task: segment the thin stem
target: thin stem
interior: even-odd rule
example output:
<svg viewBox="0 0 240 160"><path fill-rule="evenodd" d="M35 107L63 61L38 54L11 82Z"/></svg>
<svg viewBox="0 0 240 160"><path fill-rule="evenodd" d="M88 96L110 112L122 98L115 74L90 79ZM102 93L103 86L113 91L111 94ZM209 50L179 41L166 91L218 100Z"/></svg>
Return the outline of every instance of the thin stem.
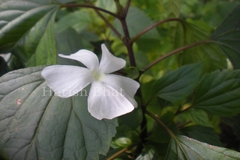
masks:
<svg viewBox="0 0 240 160"><path fill-rule="evenodd" d="M133 38L131 39L130 43L133 43L144 34L157 26L162 24L166 22L175 21L180 21L181 23L181 19L175 18L171 18L169 19L163 20L151 25L152 26L150 26L146 28Z"/></svg>
<svg viewBox="0 0 240 160"><path fill-rule="evenodd" d="M114 17L119 19L119 16L116 14L104 9L91 5L85 4L64 4L60 7L64 8L62 7L71 8L80 7L87 8L91 8L95 10L101 11L113 16Z"/></svg>
<svg viewBox="0 0 240 160"><path fill-rule="evenodd" d="M187 49L203 44L209 43L212 41L208 39L208 40L201 41L199 42L184 46L173 51L169 53L164 55L153 62L147 66L144 70L144 72L146 71L156 64L160 62L168 57L173 55L177 53L186 49Z"/></svg>
<svg viewBox="0 0 240 160"><path fill-rule="evenodd" d="M192 121L189 121L185 122L176 126L179 130L180 129L189 124L193 122Z"/></svg>
<svg viewBox="0 0 240 160"><path fill-rule="evenodd" d="M94 8L93 8L100 18L102 18L107 25L108 26L110 27L113 32L117 35L117 37L121 39L122 36L112 24L98 11L100 10L98 10ZM90 6L96 7L90 2L90 1L89 2Z"/></svg>
<svg viewBox="0 0 240 160"><path fill-rule="evenodd" d="M176 136L175 135L163 122L153 114L150 112L146 110L145 113L151 117L152 118L166 130L172 138L176 139Z"/></svg>

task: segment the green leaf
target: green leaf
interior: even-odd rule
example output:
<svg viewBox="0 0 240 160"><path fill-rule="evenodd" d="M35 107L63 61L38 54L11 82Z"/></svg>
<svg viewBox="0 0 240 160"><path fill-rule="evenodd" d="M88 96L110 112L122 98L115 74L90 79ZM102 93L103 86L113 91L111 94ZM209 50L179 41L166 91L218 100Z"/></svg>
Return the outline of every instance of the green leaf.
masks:
<svg viewBox="0 0 240 160"><path fill-rule="evenodd" d="M210 74L205 75L201 80L198 85L195 91L195 97L192 106L196 109L201 109L212 114L222 116L230 116L238 114L240 111L240 106L239 108L240 100L240 71L234 71L227 70L220 72L221 71L216 71Z"/></svg>
<svg viewBox="0 0 240 160"><path fill-rule="evenodd" d="M198 125L194 126L186 127L180 130L185 136L195 139L199 141L207 143L213 145L218 146L222 146L221 142L219 140L219 136L215 133L213 128L206 127Z"/></svg>
<svg viewBox="0 0 240 160"><path fill-rule="evenodd" d="M179 65L181 66L187 64L200 62L204 62L205 64L204 68L204 72L208 73L219 69L223 69L227 67L227 64L226 57L222 52L221 50L216 44L212 43L205 43L207 44L202 44L192 48L187 49L181 52L177 55ZM206 40L209 38L209 33L208 33L201 29L195 26L185 22L182 22L177 25L176 29L176 33L173 38L174 42L174 47L177 48L183 47L183 46L195 43Z"/></svg>
<svg viewBox="0 0 240 160"><path fill-rule="evenodd" d="M48 1L34 2L36 1L19 1L13 0L0 3L0 21L2 22L0 28L0 49L4 51L9 51L16 48L13 53L27 66L34 66L39 65L52 64L56 63L56 49L55 45L53 29L54 19L57 11L59 7L59 5L49 3Z"/></svg>
<svg viewBox="0 0 240 160"><path fill-rule="evenodd" d="M60 33L70 28L73 28L79 33L86 28L87 28L87 26L91 24L92 21L91 16L89 10L79 10L72 12L61 18L56 24L56 32ZM66 23L67 22L69 23Z"/></svg>
<svg viewBox="0 0 240 160"><path fill-rule="evenodd" d="M168 18L178 18L180 15L180 1L178 0L171 0L168 2L167 3L165 8L167 8ZM171 22L169 23L171 28L171 26L176 26L177 24L177 22Z"/></svg>
<svg viewBox="0 0 240 160"><path fill-rule="evenodd" d="M190 95L200 78L203 66L203 65L199 63L200 64L193 64L184 66L174 71L169 72L167 73L154 84L152 88L153 92L154 93L155 93L160 97L173 103L179 103L185 98Z"/></svg>
<svg viewBox="0 0 240 160"><path fill-rule="evenodd" d="M97 0L95 5L98 7L103 8L112 12L115 13L117 12L116 6L114 1L104 0Z"/></svg>
<svg viewBox="0 0 240 160"><path fill-rule="evenodd" d="M240 45L239 47L240 39L240 16L239 18L240 10L240 5L238 5L229 15L225 20L215 31L212 35L211 38L214 42L220 46L223 51L228 57L229 59L232 63L235 69L240 69Z"/></svg>
<svg viewBox="0 0 240 160"><path fill-rule="evenodd" d="M152 24L154 23L145 13L137 8L133 7L130 7L129 10L126 20L128 27L131 38L135 36L144 29L148 27ZM160 38L160 36L157 30L157 29L154 28L142 36L141 38L148 39L155 39L155 40ZM114 25L119 32L123 35L124 35L122 29L120 22L117 20L115 20L114 23Z"/></svg>
<svg viewBox="0 0 240 160"><path fill-rule="evenodd" d="M84 90L74 97L62 99L54 95L52 91L47 87L46 83L41 77L40 73L43 68L37 67L33 68L28 68L8 73L0 79L0 154L3 158L16 160L23 159L69 159L73 160L86 159L98 159L99 154L104 154L108 151L112 136L114 136L116 132L115 128L117 125L116 119L110 120L103 120L99 121L90 115L87 109L87 94L89 90L89 87Z"/></svg>
<svg viewBox="0 0 240 160"><path fill-rule="evenodd" d="M203 143L185 136L177 136L176 139L171 140L168 152L166 159L171 160L177 159L180 160L215 160L219 159L230 160L239 160L240 154L240 153L232 150Z"/></svg>
<svg viewBox="0 0 240 160"><path fill-rule="evenodd" d="M212 26L216 29L217 27L221 25L221 24L227 17L232 11L239 3L239 1L237 0L230 1L226 1L220 0L222 1L210 1L203 6L205 7L201 7L201 11L199 8L199 10L202 15L202 21L206 22L206 23L211 25ZM215 16L212 16L213 15Z"/></svg>
<svg viewBox="0 0 240 160"><path fill-rule="evenodd" d="M196 124L208 127L213 127L213 126L210 121L206 112L202 110L192 108L185 111L178 115L178 118L185 121L181 122L182 123L189 121L190 121Z"/></svg>
<svg viewBox="0 0 240 160"><path fill-rule="evenodd" d="M69 29L62 31L64 32L56 33L55 36L57 49L57 53L59 53L67 55L75 53L79 50L84 48L83 46L82 39L78 33L73 29L71 28L67 28ZM82 64L79 62L74 60L70 60L65 58L62 58L58 56L57 59L58 64L71 65L75 64L76 65Z"/></svg>

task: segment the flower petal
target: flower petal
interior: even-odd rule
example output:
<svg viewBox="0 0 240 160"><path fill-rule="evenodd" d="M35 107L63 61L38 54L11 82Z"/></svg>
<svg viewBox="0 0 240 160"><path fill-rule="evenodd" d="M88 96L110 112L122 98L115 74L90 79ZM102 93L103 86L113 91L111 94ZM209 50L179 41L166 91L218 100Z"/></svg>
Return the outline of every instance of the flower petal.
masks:
<svg viewBox="0 0 240 160"><path fill-rule="evenodd" d="M104 73L111 73L118 70L122 68L126 65L126 61L124 59L113 56L109 51L104 44L101 45L102 51L102 57L100 63L100 67L99 65L100 70Z"/></svg>
<svg viewBox="0 0 240 160"><path fill-rule="evenodd" d="M93 81L92 75L90 70L82 67L73 66L61 65L54 65L45 68L42 70L41 75L43 76L47 83L50 88L54 91L56 95L63 98L67 98L72 96L74 95L83 89Z"/></svg>
<svg viewBox="0 0 240 160"><path fill-rule="evenodd" d="M134 109L134 106L120 93L116 90L110 86L100 82L93 82L91 87L90 92L88 99L88 110L91 115L97 119L101 120L101 119L105 118L106 119L112 119L130 112Z"/></svg>
<svg viewBox="0 0 240 160"><path fill-rule="evenodd" d="M76 60L82 63L88 68L91 70L97 69L99 66L99 61L97 57L93 52L83 49L75 53L70 55L67 55L59 54L60 57Z"/></svg>
<svg viewBox="0 0 240 160"><path fill-rule="evenodd" d="M127 77L120 76L112 74L108 74L103 77L102 82L103 82L108 85L109 85L115 89L123 94L134 106L135 107L137 107L137 104L135 100L134 99L134 95L135 95L137 90L140 86L138 82L134 80Z"/></svg>

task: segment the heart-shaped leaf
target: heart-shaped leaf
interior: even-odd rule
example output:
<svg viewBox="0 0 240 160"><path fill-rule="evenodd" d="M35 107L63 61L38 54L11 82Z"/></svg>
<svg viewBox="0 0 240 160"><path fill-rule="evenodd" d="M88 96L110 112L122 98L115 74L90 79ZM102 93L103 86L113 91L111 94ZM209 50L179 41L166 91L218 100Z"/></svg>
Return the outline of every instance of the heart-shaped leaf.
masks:
<svg viewBox="0 0 240 160"><path fill-rule="evenodd" d="M177 136L176 139L172 138L169 148L167 156L167 158L165 159L172 160L176 159L181 160L215 160L219 159L230 160L238 160L240 156L240 153L235 151L220 147L215 146L200 142L191 138L183 136Z"/></svg>
<svg viewBox="0 0 240 160"><path fill-rule="evenodd" d="M201 80L198 85L195 91L196 95L195 94L194 100L192 106L197 109L201 109L206 111L212 114L222 116L231 116L240 113L240 106L239 108L240 100L240 72L239 70L233 71L226 70L226 71L219 72L221 71L216 71L210 74L205 75Z"/></svg>
<svg viewBox="0 0 240 160"><path fill-rule="evenodd" d="M238 5L229 15L221 25L217 28L213 34L212 33L211 39L220 46L223 51L228 57L229 59L232 63L235 69L240 69L240 44L239 46L240 40L240 16L239 18L240 12L240 5Z"/></svg>
<svg viewBox="0 0 240 160"><path fill-rule="evenodd" d="M56 63L56 50L54 38L53 27L55 16L57 11L60 6L59 4L53 4L46 0L42 1L38 1L30 0L26 1L13 0L9 1L0 2L0 50L7 52L14 49L13 53L27 66L34 66L39 65L52 64Z"/></svg>
<svg viewBox="0 0 240 160"><path fill-rule="evenodd" d="M41 77L40 73L42 68L37 67L33 68L28 68L8 73L0 79L0 158L16 160L23 159L69 159L73 160L86 159L98 159L99 154L104 154L108 151L112 136L114 136L116 132L115 128L117 125L116 119L110 120L103 120L99 121L90 115L87 109L87 94L89 90L89 87L84 89L77 95L73 97L64 99L54 96L53 92L47 87L46 83Z"/></svg>

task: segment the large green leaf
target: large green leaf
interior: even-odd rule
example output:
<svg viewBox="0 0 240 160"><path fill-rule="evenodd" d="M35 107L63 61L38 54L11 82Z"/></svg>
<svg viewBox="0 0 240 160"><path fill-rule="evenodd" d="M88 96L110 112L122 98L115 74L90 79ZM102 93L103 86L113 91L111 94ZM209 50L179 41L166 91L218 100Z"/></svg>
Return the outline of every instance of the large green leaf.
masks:
<svg viewBox="0 0 240 160"><path fill-rule="evenodd" d="M40 2L31 0L24 1L10 0L12 1L1 2L0 5L0 50L6 52L16 48L13 53L27 66L33 66L38 65L51 64L56 63L56 49L55 45L53 29L54 19L57 11L60 6L57 4L52 4L45 0Z"/></svg>
<svg viewBox="0 0 240 160"><path fill-rule="evenodd" d="M213 127L212 123L210 121L206 112L202 110L191 108L183 112L177 116L179 122L180 120L180 123L183 123L189 121L194 122L192 123L208 127Z"/></svg>
<svg viewBox="0 0 240 160"><path fill-rule="evenodd" d="M240 156L240 153L235 151L224 148L211 145L197 141L188 137L182 136L177 136L176 139L171 140L166 160L175 160L173 159L182 160L216 160L220 159L229 160L239 160Z"/></svg>
<svg viewBox="0 0 240 160"><path fill-rule="evenodd" d="M192 126L186 127L180 130L182 134L188 137L193 138L202 142L203 142L214 145L218 146L222 146L221 142L219 140L220 137L215 133L213 128L201 126L199 125L194 125L196 126Z"/></svg>
<svg viewBox="0 0 240 160"><path fill-rule="evenodd" d="M56 24L56 32L61 32L69 28L73 28L78 32L80 33L81 31L91 24L93 20L92 21L91 15L89 11L90 10L79 10L72 12L68 14L67 14L59 20ZM67 22L69 23L66 23Z"/></svg>
<svg viewBox="0 0 240 160"><path fill-rule="evenodd" d="M231 71L227 70L225 71L219 72L221 71L216 71L210 74L205 75L201 80L198 85L195 91L195 97L193 102L192 107L204 110L210 113L215 115L226 116L231 116L240 113L240 72L239 70L235 71Z"/></svg>
<svg viewBox="0 0 240 160"><path fill-rule="evenodd" d="M69 159L73 160L86 159L98 159L98 154L104 154L108 151L112 136L114 136L116 131L115 128L117 125L116 119L110 120L102 120L100 121L91 116L87 110L87 96L84 95L89 91L89 87L84 91L73 97L64 99L54 96L52 91L47 87L46 83L41 77L40 73L42 68L37 67L35 68L29 68L8 73L0 79L0 157L7 159L19 160L22 159Z"/></svg>
<svg viewBox="0 0 240 160"><path fill-rule="evenodd" d="M136 36L137 34L150 25L154 23L145 13L137 8L133 7L130 7L129 10L126 20L128 27L131 38L132 37ZM161 37L160 36L158 32L157 29L152 29L141 37L141 38L148 39L153 39L157 40ZM114 25L121 34L124 35L123 32L120 22L117 20L115 20Z"/></svg>
<svg viewBox="0 0 240 160"><path fill-rule="evenodd" d="M67 55L75 53L79 50L86 47L83 47L83 41L79 34L73 29L71 28L69 28L63 31L64 32L56 33L55 36L57 49L57 53L61 53L62 54ZM58 56L57 59L58 64L71 65L82 65L79 61L71 60L64 58L62 58Z"/></svg>
<svg viewBox="0 0 240 160"><path fill-rule="evenodd" d="M184 50L179 54L177 55L178 59L178 62L180 66L182 65L199 62L204 62L205 64L204 72L209 72L214 71L218 69L222 69L227 67L227 64L226 57L222 52L221 50L216 44L212 43L208 43L206 44L198 45L198 46ZM174 47L177 48L194 43L205 40L209 38L209 33L191 24L184 22L180 22L182 23L178 23L176 29L175 34L173 38L174 42Z"/></svg>
<svg viewBox="0 0 240 160"><path fill-rule="evenodd" d="M240 5L238 5L233 11L233 12L229 14L229 15L221 25L217 28L213 34L212 33L211 39L220 46L223 51L228 57L229 59L232 63L235 69L239 69L240 67L240 45L239 47L240 39L240 16L239 18L240 12Z"/></svg>
<svg viewBox="0 0 240 160"><path fill-rule="evenodd" d="M168 2L167 3L165 8L167 8L168 18L178 18L180 15L180 1L178 0L171 0ZM171 28L171 26L176 26L177 22L171 22L169 23Z"/></svg>
<svg viewBox="0 0 240 160"><path fill-rule="evenodd" d="M203 65L200 63L196 64L193 64L184 66L174 71L169 72L167 73L154 84L152 88L153 92L154 93L158 95L160 97L173 103L178 103L188 96L190 95L200 78L202 71Z"/></svg>

